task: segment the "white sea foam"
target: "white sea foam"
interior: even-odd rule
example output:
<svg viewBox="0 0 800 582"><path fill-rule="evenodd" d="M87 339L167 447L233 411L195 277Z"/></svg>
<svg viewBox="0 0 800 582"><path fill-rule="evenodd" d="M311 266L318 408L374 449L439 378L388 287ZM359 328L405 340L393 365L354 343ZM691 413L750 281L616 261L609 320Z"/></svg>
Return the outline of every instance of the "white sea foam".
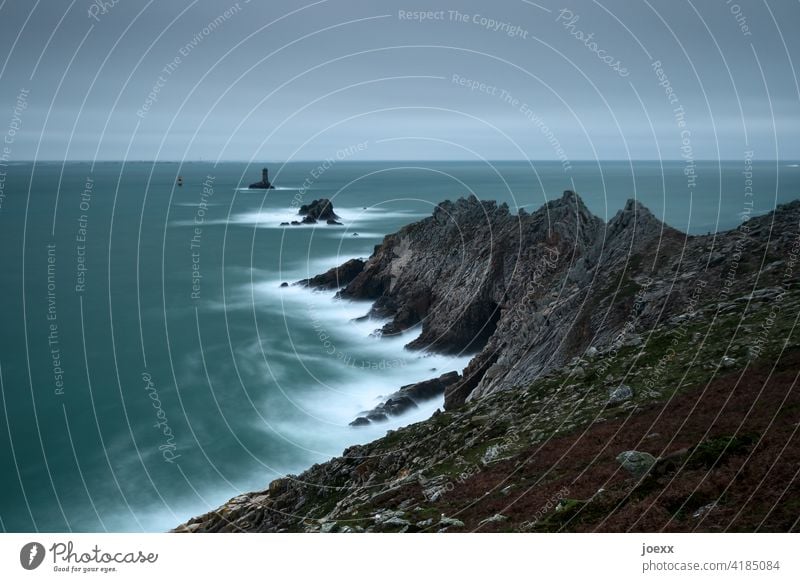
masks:
<svg viewBox="0 0 800 582"><path fill-rule="evenodd" d="M269 419L269 428L306 451L323 457L339 454L344 446L380 437L389 430L428 418L436 408L442 406L442 398L420 403L419 408L402 416L391 418L389 422L356 429L348 424L361 412L372 408L404 385L428 379L453 370L460 372L470 360L470 356L452 356L407 350L403 347L420 333L420 327L394 337L379 337L372 333L384 324L385 320L359 319L369 311L369 303L333 299L334 293L313 291L297 286L280 289L273 280L265 283L257 292L261 299L282 309L292 336L298 339L281 350L267 355L279 360L294 357L313 375L313 369L325 371L325 377L315 377L306 389L300 390L293 384L298 376L296 369L288 377L280 378L277 389L297 412L286 419ZM275 301L276 296L282 296L279 303Z"/></svg>
<svg viewBox="0 0 800 582"><path fill-rule="evenodd" d="M234 189L238 192L244 192L259 193L263 194L268 192L281 191L296 191L300 190L300 186L275 186L270 190L264 189L244 187Z"/></svg>
<svg viewBox="0 0 800 582"><path fill-rule="evenodd" d="M303 217L299 215L297 209L292 207L268 208L260 210L252 210L235 214L228 219L222 218L205 221L204 225L223 225L244 226L260 228L277 229L291 228L295 229L304 228L323 228L327 231L333 231L333 227L324 223L291 225L292 221L301 222ZM335 213L339 216L344 228L337 227L344 236L352 236L352 231L357 231L361 234L358 228L387 219L402 219L408 223L427 215L416 213L397 211L387 211L376 208L340 207L336 206ZM180 220L171 222L173 226L195 226L194 220ZM280 224L289 222L290 226Z"/></svg>

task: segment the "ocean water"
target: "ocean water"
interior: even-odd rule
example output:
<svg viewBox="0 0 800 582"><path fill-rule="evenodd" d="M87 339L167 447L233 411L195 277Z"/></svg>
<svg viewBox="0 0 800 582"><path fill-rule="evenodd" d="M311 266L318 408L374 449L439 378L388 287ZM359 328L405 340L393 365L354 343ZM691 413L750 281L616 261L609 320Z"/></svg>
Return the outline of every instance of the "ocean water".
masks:
<svg viewBox="0 0 800 582"><path fill-rule="evenodd" d="M448 357L402 350L419 330L391 339L374 337L380 321L355 321L370 305L336 300L332 294L279 285L313 275L355 256L367 257L385 234L430 214L436 202L470 194L530 210L574 187L594 213L606 219L635 197L672 226L694 234L726 229L800 195L800 169L794 162L699 162L688 172L684 162L576 163L566 172L559 163L357 162L270 164L273 191L248 191L241 188L260 177L260 167L234 163L15 163L0 168L0 323L0 529L4 531L163 531L244 491L262 488L272 479L338 455L348 445L372 440L399 426L427 418L441 403L437 400L385 425L353 430L347 423L399 386L465 367L470 354ZM345 226L279 227L280 222L294 218L297 204L321 197L331 198Z"/></svg>

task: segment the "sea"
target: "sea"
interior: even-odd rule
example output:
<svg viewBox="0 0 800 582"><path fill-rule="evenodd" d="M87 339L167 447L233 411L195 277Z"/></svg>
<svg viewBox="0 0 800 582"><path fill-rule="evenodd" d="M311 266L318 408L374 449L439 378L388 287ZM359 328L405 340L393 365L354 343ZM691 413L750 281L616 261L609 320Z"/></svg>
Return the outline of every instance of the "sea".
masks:
<svg viewBox="0 0 800 582"><path fill-rule="evenodd" d="M363 319L370 304L336 299L333 292L312 291L292 284L355 257L368 257L385 235L429 215L437 203L469 195L508 203L512 211L532 211L570 189L578 191L592 212L608 220L633 197L674 228L696 235L725 230L800 195L800 168L796 162L743 160L720 162L651 161L559 162L362 162L338 160L268 164L275 190L247 190L246 185L259 180L263 163L154 162L9 162L0 167L0 532L44 532L165 531L244 492L264 489L270 481L341 454L346 447L380 438L388 431L429 417L442 403L437 399L385 424L355 429L348 422L401 386L465 367L471 354L448 356L404 350L420 329L393 338L380 338L381 321ZM298 206L322 197L331 199L343 225L280 226L297 218Z"/></svg>

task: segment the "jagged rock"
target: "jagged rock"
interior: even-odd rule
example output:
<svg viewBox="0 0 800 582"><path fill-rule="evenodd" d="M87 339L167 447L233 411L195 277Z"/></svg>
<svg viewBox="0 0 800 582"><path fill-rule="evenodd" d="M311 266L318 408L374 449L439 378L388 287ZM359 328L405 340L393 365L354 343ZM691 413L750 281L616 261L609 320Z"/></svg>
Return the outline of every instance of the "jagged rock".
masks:
<svg viewBox="0 0 800 582"><path fill-rule="evenodd" d="M404 413L412 409L419 408L415 401L408 396L404 395L400 395L398 396L394 396L388 399L382 406L381 410L386 412L388 414L396 416Z"/></svg>
<svg viewBox="0 0 800 582"><path fill-rule="evenodd" d="M352 259L339 266L331 269L324 273L311 278L299 281L298 284L309 287L320 289L337 289L343 287L352 281L363 269L365 262L360 259Z"/></svg>
<svg viewBox="0 0 800 582"><path fill-rule="evenodd" d="M397 416L417 407L419 403L441 396L449 386L459 381L460 376L457 372L453 371L442 375L437 378L403 386L399 390L388 397L385 402L377 406L370 411L361 413L361 416L373 421L384 421L389 416ZM352 423L351 426L359 426Z"/></svg>
<svg viewBox="0 0 800 582"><path fill-rule="evenodd" d="M298 214L299 214L305 217L304 222L308 221L314 223L319 220L329 221L341 218L335 214L332 202L328 199L324 198L321 199L312 201L310 204L300 206Z"/></svg>
<svg viewBox="0 0 800 582"><path fill-rule="evenodd" d="M616 457L617 461L621 463L622 467L635 477L639 478L645 475L656 462L656 458L649 453L637 451L626 451L621 453Z"/></svg>
<svg viewBox="0 0 800 582"><path fill-rule="evenodd" d="M364 417L359 417L349 423L349 425L355 427L371 425L370 420Z"/></svg>
<svg viewBox="0 0 800 582"><path fill-rule="evenodd" d="M667 317L690 319L695 316L689 307L707 260L705 249L711 237L689 237L663 224L636 200L630 200L607 224L591 214L576 193L567 190L561 198L549 202L535 212L512 215L506 206L471 198L439 203L432 216L385 237L359 274L340 292L341 297L373 300L372 316L392 318L382 329L383 335L396 334L421 323L422 333L406 347L449 353L477 352L459 381L445 391L445 409L451 409L507 386L525 385L582 354L594 359L599 353L590 343L607 347L604 358L623 347L644 347L644 340L633 328L646 329ZM703 295L720 288L725 262L702 276ZM716 235L726 253L740 233L733 231ZM673 279L676 264L683 270L673 284L664 283ZM756 298L776 296L772 290L756 294ZM583 365L574 370L580 378ZM684 256L680 265L673 257Z"/></svg>

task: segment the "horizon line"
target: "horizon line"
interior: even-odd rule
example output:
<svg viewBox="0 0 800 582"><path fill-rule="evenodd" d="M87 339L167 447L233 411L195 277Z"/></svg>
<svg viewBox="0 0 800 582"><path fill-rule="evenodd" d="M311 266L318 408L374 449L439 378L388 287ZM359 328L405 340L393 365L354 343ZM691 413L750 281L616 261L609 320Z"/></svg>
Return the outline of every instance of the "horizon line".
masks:
<svg viewBox="0 0 800 582"><path fill-rule="evenodd" d="M216 161L200 159L162 159L158 160L150 159L100 159L96 160L88 159L25 159L0 161L0 166L18 163L198 163L219 164L226 163L269 164L284 165L294 163L312 163L325 161L329 158L309 158L307 159L294 159L290 161L267 160L255 161L228 159ZM429 159L409 158L400 158L390 159L381 159L349 160L335 160L337 164L344 163L411 162L486 163L512 162L547 163L563 165L561 160L510 158L502 158L481 160L434 158ZM626 162L688 162L682 158L604 158L600 159L573 159L569 163ZM692 162L740 162L743 158L695 158ZM800 158L756 158L752 161L763 162L800 162Z"/></svg>

